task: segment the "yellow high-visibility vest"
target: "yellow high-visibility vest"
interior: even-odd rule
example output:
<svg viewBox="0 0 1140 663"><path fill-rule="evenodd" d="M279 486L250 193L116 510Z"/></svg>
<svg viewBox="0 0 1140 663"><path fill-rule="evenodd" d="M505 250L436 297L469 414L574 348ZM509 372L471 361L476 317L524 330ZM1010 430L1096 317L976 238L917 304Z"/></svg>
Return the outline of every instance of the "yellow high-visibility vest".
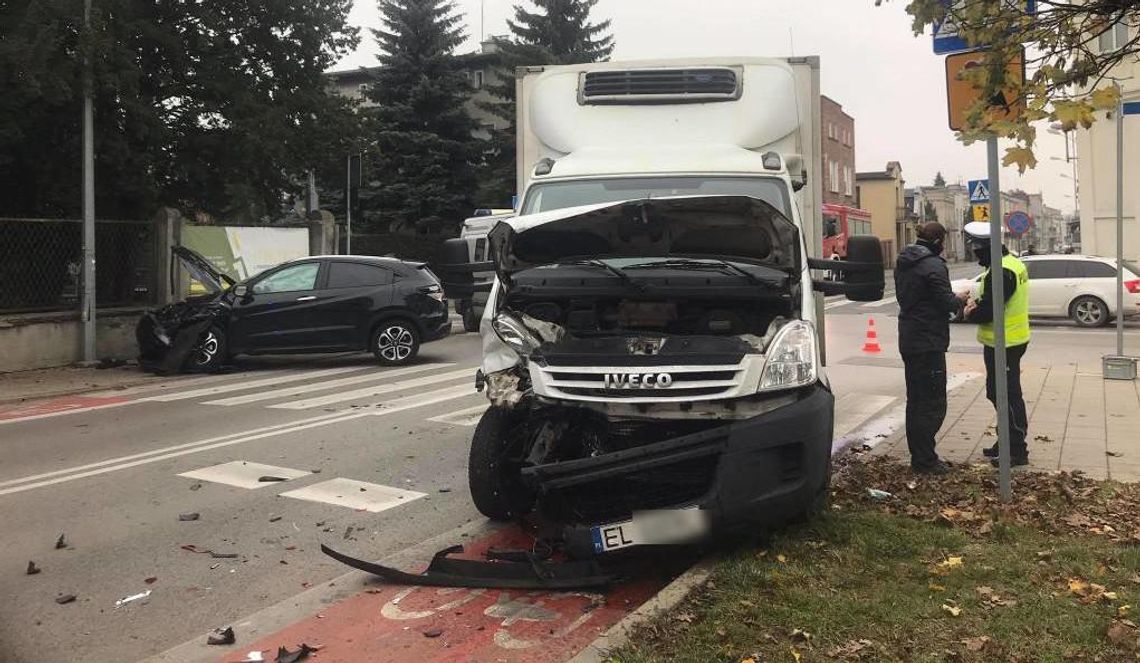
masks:
<svg viewBox="0 0 1140 663"><path fill-rule="evenodd" d="M1007 300L1005 308L1005 340L1007 348L1022 345L1030 342L1029 308L1029 282L1028 271L1023 262L1011 255L1005 255L1002 260L1002 268L1015 274L1017 281L1017 287L1012 296ZM979 342L989 347L995 347L995 335L992 321L978 325L977 338ZM984 296L986 284L984 275L978 296Z"/></svg>

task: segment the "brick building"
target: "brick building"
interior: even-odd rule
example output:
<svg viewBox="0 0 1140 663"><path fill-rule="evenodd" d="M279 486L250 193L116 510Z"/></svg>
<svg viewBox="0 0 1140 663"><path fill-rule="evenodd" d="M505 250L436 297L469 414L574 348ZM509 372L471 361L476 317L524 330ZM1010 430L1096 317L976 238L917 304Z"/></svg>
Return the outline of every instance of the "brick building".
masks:
<svg viewBox="0 0 1140 663"><path fill-rule="evenodd" d="M821 96L821 113L823 184L823 203L856 207L855 153L854 119L844 112L841 105L826 96Z"/></svg>

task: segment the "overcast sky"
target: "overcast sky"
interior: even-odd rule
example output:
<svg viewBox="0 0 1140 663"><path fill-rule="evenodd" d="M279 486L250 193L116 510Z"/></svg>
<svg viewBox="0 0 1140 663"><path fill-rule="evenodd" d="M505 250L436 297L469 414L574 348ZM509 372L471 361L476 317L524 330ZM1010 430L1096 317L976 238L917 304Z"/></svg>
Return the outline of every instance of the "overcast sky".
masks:
<svg viewBox="0 0 1140 663"><path fill-rule="evenodd" d="M883 170L888 160L900 161L908 186L929 185L939 170L950 183L986 177L985 144L964 147L947 127L944 61L932 53L930 36L913 37L904 0L889 0L877 8L872 0L600 0L595 9L596 20L611 19L616 45L614 60L715 55L782 56L819 55L822 62L822 92L842 104L855 121L857 170ZM1046 203L1071 212L1072 196L1071 165L1064 162L1064 139L1049 134L1040 126L1037 149L1038 167L1020 177L1015 169L1002 169L1002 188L1044 193ZM484 21L480 28L480 0L457 0L458 9L466 14L468 42L462 51L476 51L479 34L507 34L506 19L517 0L482 0ZM367 31L357 52L340 62L337 69L375 65L376 44ZM350 20L365 29L380 24L374 0L357 0Z"/></svg>

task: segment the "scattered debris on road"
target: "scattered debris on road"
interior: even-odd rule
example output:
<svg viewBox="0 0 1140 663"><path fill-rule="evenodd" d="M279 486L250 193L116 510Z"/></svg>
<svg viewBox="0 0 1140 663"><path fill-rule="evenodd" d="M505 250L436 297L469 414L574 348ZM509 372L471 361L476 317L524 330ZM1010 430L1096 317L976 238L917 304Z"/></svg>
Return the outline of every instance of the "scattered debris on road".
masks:
<svg viewBox="0 0 1140 663"><path fill-rule="evenodd" d="M41 569L36 565L34 561L29 561L26 570L26 575L35 575L40 573Z"/></svg>
<svg viewBox="0 0 1140 663"><path fill-rule="evenodd" d="M61 533L58 538L55 544L55 549L64 549L68 546L65 533Z"/></svg>
<svg viewBox="0 0 1140 663"><path fill-rule="evenodd" d="M202 488L203 484L201 482L197 482L193 484L188 488L192 491L196 491Z"/></svg>
<svg viewBox="0 0 1140 663"><path fill-rule="evenodd" d="M200 554L209 554L212 558L219 559L233 559L239 556L237 553L223 553L214 551L210 549L199 548L194 544L182 544L180 548L189 552Z"/></svg>
<svg viewBox="0 0 1140 663"><path fill-rule="evenodd" d="M280 521L283 517L279 515L271 515L269 518L269 522L271 522L271 523Z"/></svg>
<svg viewBox="0 0 1140 663"><path fill-rule="evenodd" d="M878 489L872 488L868 488L867 491L868 495L874 499L879 500L884 500L893 497L892 493Z"/></svg>
<svg viewBox="0 0 1140 663"><path fill-rule="evenodd" d="M440 493L447 493L451 492L452 489L449 487L441 487L439 490Z"/></svg>
<svg viewBox="0 0 1140 663"><path fill-rule="evenodd" d="M72 594L63 594L55 598L55 602L62 605L71 603L76 601L77 597Z"/></svg>
<svg viewBox="0 0 1140 663"><path fill-rule="evenodd" d="M243 659L238 663L261 663L265 661L261 651L251 651L247 653L247 657Z"/></svg>
<svg viewBox="0 0 1140 663"><path fill-rule="evenodd" d="M196 512L187 513L179 514L178 518L180 522L185 522L196 521L200 519L200 514Z"/></svg>
<svg viewBox="0 0 1140 663"><path fill-rule="evenodd" d="M156 583L158 579L159 578L151 576L153 577L148 577L144 579L144 583L147 584L151 584Z"/></svg>
<svg viewBox="0 0 1140 663"><path fill-rule="evenodd" d="M209 634L207 640L207 645L230 645L236 643L236 638L232 627L219 627Z"/></svg>
<svg viewBox="0 0 1140 663"><path fill-rule="evenodd" d="M435 638L439 637L443 634L443 630L438 628L431 628L423 632L424 637L429 638Z"/></svg>
<svg viewBox="0 0 1140 663"><path fill-rule="evenodd" d="M151 595L152 591L148 589L143 592L128 596L115 602L115 607L117 608L130 603L148 598Z"/></svg>
<svg viewBox="0 0 1140 663"><path fill-rule="evenodd" d="M212 551L208 551L211 557L215 559L235 559L239 557L238 553L223 553L217 552L210 550Z"/></svg>
<svg viewBox="0 0 1140 663"><path fill-rule="evenodd" d="M258 482L281 482L288 481L288 478L284 477L269 475L266 475L259 477Z"/></svg>

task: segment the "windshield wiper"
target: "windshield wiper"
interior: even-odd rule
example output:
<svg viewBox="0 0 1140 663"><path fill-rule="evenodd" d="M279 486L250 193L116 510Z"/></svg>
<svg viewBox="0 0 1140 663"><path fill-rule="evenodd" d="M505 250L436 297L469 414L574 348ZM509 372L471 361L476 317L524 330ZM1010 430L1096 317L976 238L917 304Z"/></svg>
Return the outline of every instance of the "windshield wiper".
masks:
<svg viewBox="0 0 1140 663"><path fill-rule="evenodd" d="M558 264L567 265L586 265L598 267L607 271L618 278L625 284L643 288L645 284L634 283L629 275L622 270L602 260L595 258L578 259L559 262Z"/></svg>
<svg viewBox="0 0 1140 663"><path fill-rule="evenodd" d="M744 277L753 285L760 285L764 283L757 276L733 263L716 260L670 259L657 262L643 263L626 266L625 269L636 269L660 267L686 269L726 269Z"/></svg>

